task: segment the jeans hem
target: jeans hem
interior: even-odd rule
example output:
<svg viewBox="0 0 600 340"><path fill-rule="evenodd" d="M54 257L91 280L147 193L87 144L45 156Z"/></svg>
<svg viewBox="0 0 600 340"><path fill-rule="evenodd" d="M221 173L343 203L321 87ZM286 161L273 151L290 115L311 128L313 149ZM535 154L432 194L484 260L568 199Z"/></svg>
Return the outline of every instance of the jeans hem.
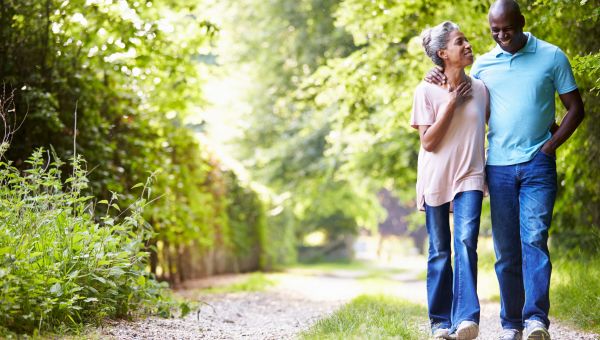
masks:
<svg viewBox="0 0 600 340"><path fill-rule="evenodd" d="M536 316L532 316L534 317L531 317L526 320L525 320L524 324L527 324L528 321L537 321L545 325L547 329L548 327L549 329L549 323L545 321L541 318Z"/></svg>
<svg viewBox="0 0 600 340"><path fill-rule="evenodd" d="M452 326L450 324L436 323L430 325L432 335L436 330L441 329L450 329Z"/></svg>
<svg viewBox="0 0 600 340"><path fill-rule="evenodd" d="M502 326L503 329L516 329L520 331L522 331L524 328L523 324L509 323L503 323Z"/></svg>
<svg viewBox="0 0 600 340"><path fill-rule="evenodd" d="M465 321L470 321L476 323L478 326L479 324L479 320L477 320L470 318L466 318L457 322L452 326L450 330L450 334L455 333L458 328L459 324Z"/></svg>

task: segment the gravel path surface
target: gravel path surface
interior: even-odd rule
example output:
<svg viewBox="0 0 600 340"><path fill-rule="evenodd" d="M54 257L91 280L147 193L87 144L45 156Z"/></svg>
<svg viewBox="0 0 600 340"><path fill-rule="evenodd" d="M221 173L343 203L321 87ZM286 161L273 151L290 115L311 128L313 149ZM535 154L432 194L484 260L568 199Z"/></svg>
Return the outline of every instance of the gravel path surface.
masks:
<svg viewBox="0 0 600 340"><path fill-rule="evenodd" d="M335 310L342 303L330 301L325 303L295 297L275 291L267 292L220 294L203 298L208 305L204 305L198 313L192 313L183 319L169 319L151 318L136 322L119 322L110 326L102 331L102 336L118 339L290 339L320 318Z"/></svg>
<svg viewBox="0 0 600 340"><path fill-rule="evenodd" d="M193 313L182 319L166 319L154 318L133 322L120 321L112 323L100 331L100 338L127 339L290 339L309 327L317 320L325 317L356 296L367 293L374 294L387 294L407 299L422 304L426 304L426 293L425 282L417 279L422 268L405 268L406 272L396 275L393 279L397 284L386 285L374 292L372 287L368 288L358 279L361 273L356 271L317 272L297 271L270 275L279 283L265 292L253 292L200 295L197 290L189 289L177 293L191 300L205 301L198 313ZM499 318L499 304L495 302L483 302L481 307L481 323L479 340L496 340L501 329ZM553 340L600 340L600 336L574 330L553 320L550 332ZM214 278L209 282L230 283L236 280L235 275L219 278ZM196 287L207 286L205 281L195 283ZM420 328L427 329L429 325L423 324Z"/></svg>

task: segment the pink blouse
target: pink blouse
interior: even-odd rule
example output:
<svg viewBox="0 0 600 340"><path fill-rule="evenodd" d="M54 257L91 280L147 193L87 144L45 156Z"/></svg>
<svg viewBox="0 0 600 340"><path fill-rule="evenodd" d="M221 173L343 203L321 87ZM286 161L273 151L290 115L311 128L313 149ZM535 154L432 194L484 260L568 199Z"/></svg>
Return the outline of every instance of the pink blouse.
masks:
<svg viewBox="0 0 600 340"><path fill-rule="evenodd" d="M417 190L417 206L419 210L424 210L424 203L430 206L438 206L452 201L457 193L472 190L478 190L487 195L487 189L485 183L485 116L488 100L488 93L482 81L472 78L472 97L466 102L456 108L449 127L437 148L434 152L428 152L421 146L418 157ZM417 129L419 125L432 125L444 112L449 101L449 92L445 88L423 81L416 88L410 126Z"/></svg>

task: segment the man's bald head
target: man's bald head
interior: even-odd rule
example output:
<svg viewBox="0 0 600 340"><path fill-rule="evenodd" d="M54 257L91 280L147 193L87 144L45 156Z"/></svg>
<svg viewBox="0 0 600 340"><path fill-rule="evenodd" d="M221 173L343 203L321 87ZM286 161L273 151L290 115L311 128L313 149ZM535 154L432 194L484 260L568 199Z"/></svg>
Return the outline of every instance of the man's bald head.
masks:
<svg viewBox="0 0 600 340"><path fill-rule="evenodd" d="M508 14L513 15L520 16L521 14L520 8L517 2L513 0L496 0L491 6L488 14L489 16L493 15L495 16L504 14L504 15Z"/></svg>
<svg viewBox="0 0 600 340"><path fill-rule="evenodd" d="M525 24L525 20L516 1L512 0L497 0L491 5L488 16L489 23L493 38L503 50L513 54L523 47L527 41L527 36L523 34L523 28Z"/></svg>

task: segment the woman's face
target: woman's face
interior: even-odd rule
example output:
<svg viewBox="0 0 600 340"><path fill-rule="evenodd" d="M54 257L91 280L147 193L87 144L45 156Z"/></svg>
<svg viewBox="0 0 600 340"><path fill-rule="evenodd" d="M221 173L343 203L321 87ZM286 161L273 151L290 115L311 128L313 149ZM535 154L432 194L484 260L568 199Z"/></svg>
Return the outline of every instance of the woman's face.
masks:
<svg viewBox="0 0 600 340"><path fill-rule="evenodd" d="M446 49L440 50L440 56L444 61L446 67L451 66L461 67L463 68L467 66L472 64L474 59L472 51L471 46L466 38L462 32L455 30L450 33Z"/></svg>

